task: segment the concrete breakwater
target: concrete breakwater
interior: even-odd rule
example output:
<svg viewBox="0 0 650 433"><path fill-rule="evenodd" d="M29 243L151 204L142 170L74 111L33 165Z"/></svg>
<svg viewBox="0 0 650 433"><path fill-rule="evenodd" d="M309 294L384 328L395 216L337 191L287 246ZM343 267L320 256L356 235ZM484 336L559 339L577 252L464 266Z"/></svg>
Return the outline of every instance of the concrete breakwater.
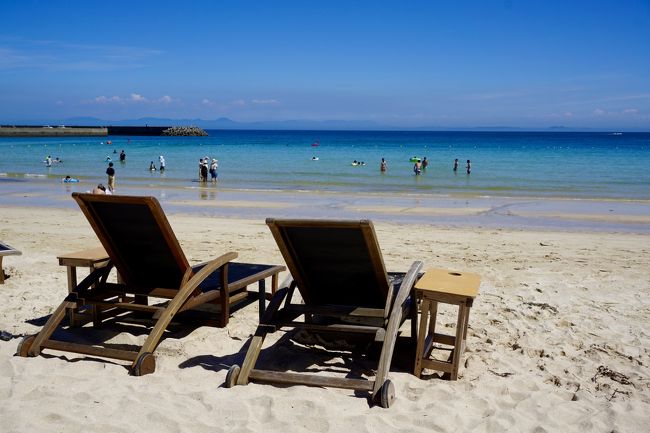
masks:
<svg viewBox="0 0 650 433"><path fill-rule="evenodd" d="M176 126L178 127L173 127L166 129L162 132L162 135L171 136L208 136L207 132L201 128L194 126Z"/></svg>
<svg viewBox="0 0 650 433"><path fill-rule="evenodd" d="M74 126L70 127L66 126L53 127L45 126L0 126L0 137L46 137L69 136L104 136L108 135L108 128L104 127L80 127Z"/></svg>
<svg viewBox="0 0 650 433"><path fill-rule="evenodd" d="M59 126L55 127L47 126L20 126L9 125L5 126L0 126L0 137L48 137L71 136L105 136L109 135L126 136L207 136L208 134L201 128L190 126L179 126L175 127L163 126L110 126L106 127L100 126Z"/></svg>

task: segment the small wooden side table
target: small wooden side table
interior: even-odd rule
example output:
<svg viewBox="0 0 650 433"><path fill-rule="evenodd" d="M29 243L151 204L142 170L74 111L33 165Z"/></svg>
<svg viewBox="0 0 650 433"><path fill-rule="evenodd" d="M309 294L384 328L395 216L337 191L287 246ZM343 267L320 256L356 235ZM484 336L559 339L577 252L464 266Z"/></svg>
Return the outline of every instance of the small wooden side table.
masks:
<svg viewBox="0 0 650 433"><path fill-rule="evenodd" d="M465 350L470 309L474 299L477 295L480 283L480 276L472 273L464 273L441 269L428 269L414 287L416 297L421 300L420 319L414 375L419 378L424 368L432 369L449 373L451 380L457 380L460 361ZM438 302L459 306L455 336L442 334L435 331ZM433 343L440 343L445 345L454 346L449 361L429 359L434 347Z"/></svg>
<svg viewBox="0 0 650 433"><path fill-rule="evenodd" d="M66 266L67 271L68 291L71 292L77 285L77 267L85 267L89 268L91 272L108 264L109 259L108 255L103 247L98 247L61 255L57 257L61 266ZM69 309L68 315L70 326L76 326L78 319L76 316L80 315L73 309Z"/></svg>

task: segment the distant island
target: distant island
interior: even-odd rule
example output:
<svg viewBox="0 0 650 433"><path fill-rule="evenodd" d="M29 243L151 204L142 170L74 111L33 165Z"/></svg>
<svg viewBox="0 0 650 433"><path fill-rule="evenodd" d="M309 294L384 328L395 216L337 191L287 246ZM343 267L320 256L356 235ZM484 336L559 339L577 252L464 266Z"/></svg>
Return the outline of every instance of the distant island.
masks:
<svg viewBox="0 0 650 433"><path fill-rule="evenodd" d="M57 126L23 125L0 125L0 137L44 137L51 136L55 137L62 136L100 136L115 135L144 136L208 136L207 132L201 128L196 126L115 126L69 126L61 125Z"/></svg>

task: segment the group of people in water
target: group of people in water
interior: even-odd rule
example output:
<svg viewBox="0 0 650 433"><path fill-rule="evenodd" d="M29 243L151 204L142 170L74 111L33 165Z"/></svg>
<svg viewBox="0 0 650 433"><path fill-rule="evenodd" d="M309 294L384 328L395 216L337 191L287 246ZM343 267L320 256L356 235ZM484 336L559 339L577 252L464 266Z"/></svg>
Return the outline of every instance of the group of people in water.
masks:
<svg viewBox="0 0 650 433"><path fill-rule="evenodd" d="M165 171L166 163L165 159L163 155L159 155L159 172L162 173ZM151 161L149 166L149 170L153 172L157 170L156 166L153 161Z"/></svg>
<svg viewBox="0 0 650 433"><path fill-rule="evenodd" d="M409 159L409 161L414 163L413 167L413 171L416 176L420 176L425 169L429 166L429 160L425 157L421 158L414 156ZM380 172L386 172L388 169L388 163L385 158L381 158L380 167ZM456 173L459 167L459 160L456 158L453 163L453 172ZM353 166L366 166L365 162L361 161L354 160L351 164ZM471 161L468 159L466 162L466 173L469 174L471 173ZM317 160L319 159L313 156L312 160Z"/></svg>
<svg viewBox="0 0 650 433"><path fill-rule="evenodd" d="M416 176L421 175L424 170L428 167L429 163L427 157L420 158L415 156L409 159L412 162L414 162L413 171ZM386 172L388 169L388 164L385 158L381 158L380 167L379 167L381 172ZM453 165L453 171L456 173L458 170L459 164L459 160L455 158ZM468 159L466 163L466 173L469 174L471 173L471 161Z"/></svg>
<svg viewBox="0 0 650 433"><path fill-rule="evenodd" d="M207 156L199 159L199 182L207 182L208 178L208 173L210 174L210 178L211 182L216 182L218 176L217 172L218 166L218 160L213 158L211 159Z"/></svg>
<svg viewBox="0 0 650 433"><path fill-rule="evenodd" d="M413 171L416 176L422 175L423 170L426 170L429 164L429 162L426 157L421 158L417 157L412 157L409 161L414 162ZM387 172L388 164L383 157L380 163L380 172ZM459 161L456 157L453 164L453 171L455 174L458 170L459 165ZM466 163L466 173L469 175L471 172L471 161L468 159Z"/></svg>
<svg viewBox="0 0 650 433"><path fill-rule="evenodd" d="M58 163L63 163L63 160L58 157L54 157L56 158L52 159L53 158L49 155L47 155L43 161L46 167L51 167L53 164Z"/></svg>

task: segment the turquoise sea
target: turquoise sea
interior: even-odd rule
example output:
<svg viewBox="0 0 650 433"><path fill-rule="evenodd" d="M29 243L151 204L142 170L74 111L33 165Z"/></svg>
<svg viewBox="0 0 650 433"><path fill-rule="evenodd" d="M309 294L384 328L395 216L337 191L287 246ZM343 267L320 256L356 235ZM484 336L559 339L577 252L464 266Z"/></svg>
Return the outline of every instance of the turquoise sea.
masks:
<svg viewBox="0 0 650 433"><path fill-rule="evenodd" d="M105 180L106 157L113 158L118 186L137 185L189 188L196 187L198 159L205 156L219 160L219 188L230 189L416 193L439 195L466 195L638 199L650 199L650 133L471 132L214 131L207 137L148 137L0 138L0 179L58 181L67 174L92 185ZM427 157L430 164L420 177L413 174L412 156ZM151 160L158 166L158 155L164 155L167 167L164 173L148 171ZM64 161L47 168L43 161L47 155ZM388 163L388 171L381 174L379 167L382 156ZM123 149L127 155L125 164L118 163L118 154ZM466 159L472 160L472 173L465 175ZM455 157L460 161L458 173L451 170ZM351 166L353 160L366 162L364 166Z"/></svg>
<svg viewBox="0 0 650 433"><path fill-rule="evenodd" d="M107 156L115 162L117 194L144 194L156 196L167 209L225 216L367 217L384 220L448 224L579 227L590 229L599 224L588 218L577 224L570 217L554 222L551 214L581 215L594 213L606 216L604 229L650 231L646 218L650 218L650 133L589 132L405 132L349 131L257 131L209 130L209 137L138 137L0 138L0 202L10 205L74 206L69 193L76 191L89 191L100 182L106 183ZM205 156L219 160L217 184L198 182L198 160ZM414 175L412 157L427 158L430 165L418 176ZM166 170L152 172L148 170L151 160L157 167L160 154L166 159ZM49 155L64 161L47 168L43 160ZM80 179L80 183L64 184L60 180L67 175ZM388 161L388 170L383 174L379 169L381 157ZM125 163L118 162L121 149L127 154ZM465 168L468 158L472 164L471 174L466 174ZM451 170L455 158L459 160L458 172ZM437 211L463 208L465 213ZM352 166L354 160L363 161L365 165ZM282 203L274 207L261 203Z"/></svg>

